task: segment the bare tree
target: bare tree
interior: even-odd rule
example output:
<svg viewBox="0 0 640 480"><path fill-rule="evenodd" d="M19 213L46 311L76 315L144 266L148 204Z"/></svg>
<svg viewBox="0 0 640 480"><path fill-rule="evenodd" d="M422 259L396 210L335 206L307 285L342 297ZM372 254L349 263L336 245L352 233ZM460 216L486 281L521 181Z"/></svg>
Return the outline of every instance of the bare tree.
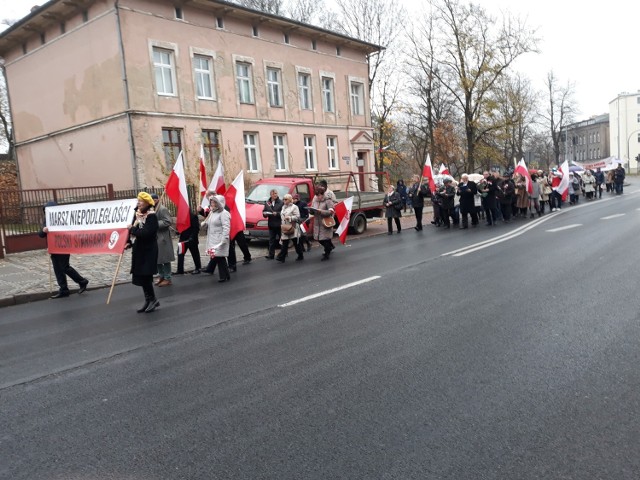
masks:
<svg viewBox="0 0 640 480"><path fill-rule="evenodd" d="M324 0L291 0L288 9L288 15L291 19L309 24L315 25L320 23L321 20L318 15L325 10Z"/></svg>
<svg viewBox="0 0 640 480"><path fill-rule="evenodd" d="M376 45L383 47L381 51L369 54L369 87L371 92L373 84L389 50L393 49L401 33L401 29L406 17L406 12L398 0L342 0L338 5L337 27L345 34Z"/></svg>
<svg viewBox="0 0 640 480"><path fill-rule="evenodd" d="M12 127L9 108L8 92L6 82L6 77L4 73L4 66L0 66L0 150L4 151L5 149L9 154L10 158L14 158L14 146L12 134Z"/></svg>
<svg viewBox="0 0 640 480"><path fill-rule="evenodd" d="M257 10L276 15L283 15L285 10L283 0L235 0L235 3L239 4L239 5Z"/></svg>
<svg viewBox="0 0 640 480"><path fill-rule="evenodd" d="M475 170L475 150L485 136L499 127L499 123L490 122L495 104L493 94L497 82L507 71L514 61L524 53L537 51L537 40L524 22L505 13L500 23L482 8L475 4L463 4L457 0L431 0L432 12L435 24L437 50L433 53L435 63L439 64L439 68L433 70L434 74L453 96L464 122L467 154L467 169L471 171Z"/></svg>
<svg viewBox="0 0 640 480"><path fill-rule="evenodd" d="M546 85L546 89L548 105L546 112L542 116L550 130L551 135L554 159L555 163L559 165L560 155L560 144L562 140L562 130L573 121L574 115L576 111L576 106L574 97L575 91L575 85L569 81L562 87L552 70L547 74ZM565 145L568 145L569 138L564 138Z"/></svg>

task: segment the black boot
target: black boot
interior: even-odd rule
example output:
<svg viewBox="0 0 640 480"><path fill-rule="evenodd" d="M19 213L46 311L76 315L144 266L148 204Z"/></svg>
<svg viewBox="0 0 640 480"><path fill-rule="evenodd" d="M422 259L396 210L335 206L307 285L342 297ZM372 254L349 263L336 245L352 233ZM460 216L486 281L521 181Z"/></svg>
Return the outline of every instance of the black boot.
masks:
<svg viewBox="0 0 640 480"><path fill-rule="evenodd" d="M145 302L143 306L139 309L138 308L137 313L142 313L146 310L150 303L150 297L147 295L145 295Z"/></svg>
<svg viewBox="0 0 640 480"><path fill-rule="evenodd" d="M144 311L147 313L153 312L160 304L160 302L154 297L149 298L149 303L147 307Z"/></svg>

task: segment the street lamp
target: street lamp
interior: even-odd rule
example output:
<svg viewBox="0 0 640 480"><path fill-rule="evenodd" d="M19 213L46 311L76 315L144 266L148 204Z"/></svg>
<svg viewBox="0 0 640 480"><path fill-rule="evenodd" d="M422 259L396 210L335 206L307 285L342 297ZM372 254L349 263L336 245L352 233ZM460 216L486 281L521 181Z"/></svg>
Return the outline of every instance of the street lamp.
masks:
<svg viewBox="0 0 640 480"><path fill-rule="evenodd" d="M640 129L636 129L629 134L627 141L627 173L630 173L630 141L632 136L637 133L640 132ZM638 173L640 172L635 172Z"/></svg>

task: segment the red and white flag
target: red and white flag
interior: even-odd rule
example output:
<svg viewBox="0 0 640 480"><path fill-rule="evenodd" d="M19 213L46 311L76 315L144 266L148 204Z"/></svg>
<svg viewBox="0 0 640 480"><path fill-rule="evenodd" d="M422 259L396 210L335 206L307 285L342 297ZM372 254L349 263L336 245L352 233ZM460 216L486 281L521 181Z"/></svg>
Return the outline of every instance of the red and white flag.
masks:
<svg viewBox="0 0 640 480"><path fill-rule="evenodd" d="M231 218L230 235L230 239L234 239L238 232L245 230L246 220L246 210L243 169L240 172L226 190L224 194L225 202L229 209Z"/></svg>
<svg viewBox="0 0 640 480"><path fill-rule="evenodd" d="M345 244L349 225L350 221L350 216L352 208L353 201L353 197L349 197L343 201L334 206L335 211L339 224L339 225L336 231L339 237L342 244Z"/></svg>
<svg viewBox="0 0 640 480"><path fill-rule="evenodd" d="M524 159L521 159L514 170L514 174L518 174L522 175L526 182L527 192L532 195L533 189L532 180Z"/></svg>
<svg viewBox="0 0 640 480"><path fill-rule="evenodd" d="M562 173L562 178L559 185L556 187L554 187L554 190L560 193L564 202L568 194L569 182L569 167L568 162L566 159L558 170Z"/></svg>
<svg viewBox="0 0 640 480"><path fill-rule="evenodd" d="M181 242L178 242L177 250L177 254L180 255L184 255L186 252L188 248L187 244L189 243L185 241Z"/></svg>
<svg viewBox="0 0 640 480"><path fill-rule="evenodd" d="M166 194L173 202L177 208L176 228L180 233L190 227L190 211L183 160L183 152L181 151L166 184L165 189Z"/></svg>
<svg viewBox="0 0 640 480"><path fill-rule="evenodd" d="M422 173L422 177L428 179L429 189L431 192L435 192L436 186L433 177L433 170L429 154L428 153L426 158Z"/></svg>
<svg viewBox="0 0 640 480"><path fill-rule="evenodd" d="M450 173L447 167L443 164L442 163L439 170L439 174L442 175L450 175Z"/></svg>
<svg viewBox="0 0 640 480"><path fill-rule="evenodd" d="M224 195L226 190L225 186L224 173L224 169L223 165L222 158L220 158L216 170L208 187L207 191L215 191L217 195ZM205 210L209 208L210 204L209 200L206 194L202 197L201 208Z"/></svg>
<svg viewBox="0 0 640 480"><path fill-rule="evenodd" d="M206 194L207 188L207 179L205 163L204 147L201 145L199 164L200 193L201 199Z"/></svg>

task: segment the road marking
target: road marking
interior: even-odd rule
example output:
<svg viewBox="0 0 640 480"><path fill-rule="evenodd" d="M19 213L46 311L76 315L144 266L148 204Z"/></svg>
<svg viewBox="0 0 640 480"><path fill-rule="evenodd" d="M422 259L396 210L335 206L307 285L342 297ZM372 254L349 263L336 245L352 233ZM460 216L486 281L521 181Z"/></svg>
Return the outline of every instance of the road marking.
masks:
<svg viewBox="0 0 640 480"><path fill-rule="evenodd" d="M346 289L376 280L382 277L378 276L373 276L364 279L331 289L313 294L278 306L283 308L301 303L310 300Z"/></svg>
<svg viewBox="0 0 640 480"><path fill-rule="evenodd" d="M574 228L582 226L582 224L571 224L573 225L569 225L553 229L546 230L546 232L556 232Z"/></svg>
<svg viewBox="0 0 640 480"><path fill-rule="evenodd" d="M604 217L601 217L601 220L606 220L620 217L626 215L623 213L619 213L621 214L616 214Z"/></svg>

